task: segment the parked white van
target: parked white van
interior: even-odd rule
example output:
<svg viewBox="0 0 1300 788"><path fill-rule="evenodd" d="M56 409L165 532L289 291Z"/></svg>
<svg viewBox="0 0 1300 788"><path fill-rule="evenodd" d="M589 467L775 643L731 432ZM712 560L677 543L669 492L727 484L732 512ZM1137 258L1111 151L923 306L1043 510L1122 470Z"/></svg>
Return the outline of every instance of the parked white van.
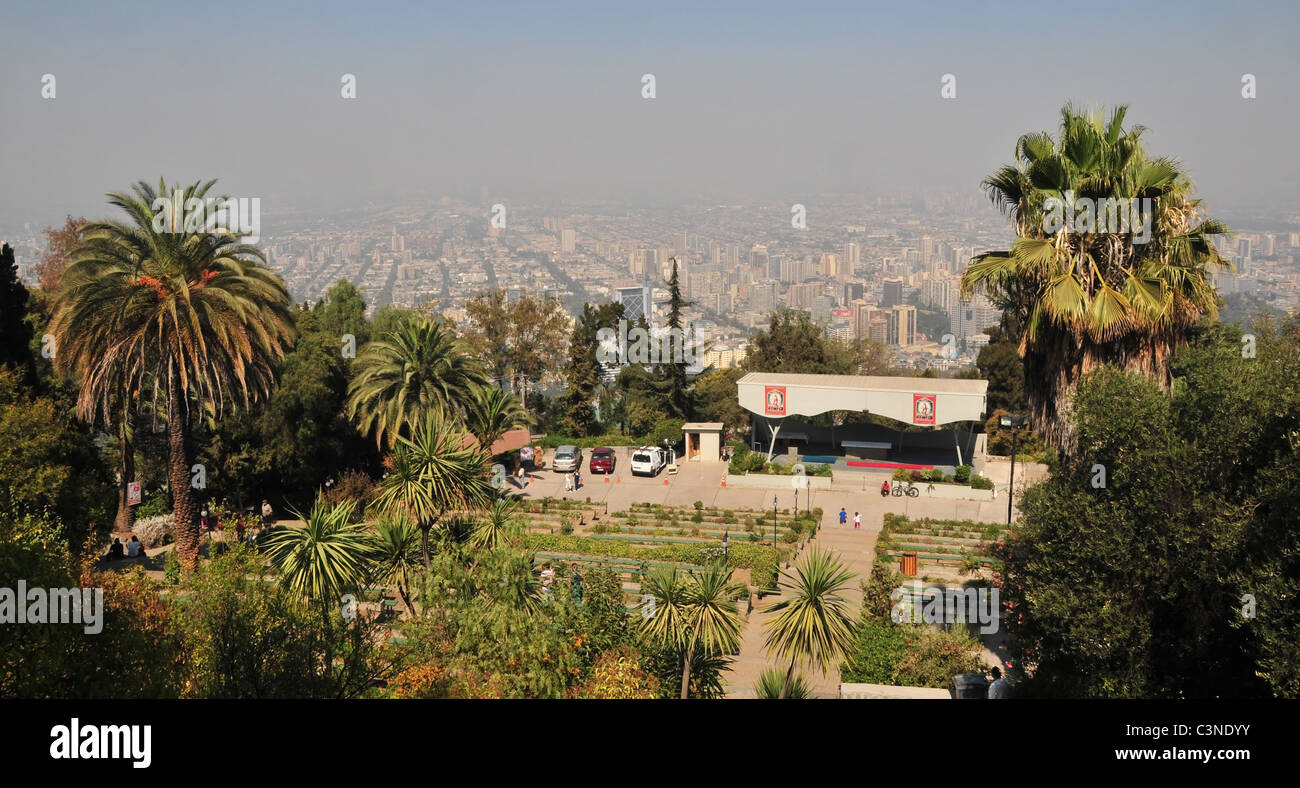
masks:
<svg viewBox="0 0 1300 788"><path fill-rule="evenodd" d="M633 475L643 475L654 476L666 465L666 457L664 451L658 447L650 446L644 446L633 451L630 467Z"/></svg>

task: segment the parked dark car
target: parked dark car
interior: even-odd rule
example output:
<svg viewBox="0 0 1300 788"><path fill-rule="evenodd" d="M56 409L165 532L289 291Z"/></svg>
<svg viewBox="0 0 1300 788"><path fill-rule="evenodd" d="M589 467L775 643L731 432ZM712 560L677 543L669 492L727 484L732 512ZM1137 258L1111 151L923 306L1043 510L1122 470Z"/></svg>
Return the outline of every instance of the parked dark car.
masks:
<svg viewBox="0 0 1300 788"><path fill-rule="evenodd" d="M589 467L592 474L599 473L610 474L614 472L616 465L616 458L613 450L608 447L598 447L593 450L590 461Z"/></svg>

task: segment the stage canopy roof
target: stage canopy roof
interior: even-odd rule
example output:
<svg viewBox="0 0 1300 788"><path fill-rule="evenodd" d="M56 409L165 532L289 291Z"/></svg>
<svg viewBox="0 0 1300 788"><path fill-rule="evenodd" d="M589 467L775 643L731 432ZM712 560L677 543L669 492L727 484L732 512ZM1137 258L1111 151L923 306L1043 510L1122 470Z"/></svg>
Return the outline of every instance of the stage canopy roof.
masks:
<svg viewBox="0 0 1300 788"><path fill-rule="evenodd" d="M738 381L738 399L740 405L756 415L772 419L781 419L793 415L812 416L835 410L870 412L911 425L936 426L957 422L980 421L985 413L988 382L984 380L919 378L915 377L764 373L749 373Z"/></svg>

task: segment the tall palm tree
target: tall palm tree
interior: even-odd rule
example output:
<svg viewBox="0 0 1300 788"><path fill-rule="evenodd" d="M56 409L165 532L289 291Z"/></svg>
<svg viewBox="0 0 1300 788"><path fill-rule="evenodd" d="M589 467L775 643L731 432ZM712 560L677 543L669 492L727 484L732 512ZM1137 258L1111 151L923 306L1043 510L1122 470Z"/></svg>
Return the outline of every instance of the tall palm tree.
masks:
<svg viewBox="0 0 1300 788"><path fill-rule="evenodd" d="M489 451L494 443L510 430L531 426L532 419L513 395L494 385L485 385L477 388L474 398L466 404L466 425L471 434L475 436L483 447Z"/></svg>
<svg viewBox="0 0 1300 788"><path fill-rule="evenodd" d="M155 200L166 197L169 189L161 180L157 191L143 181L133 186L133 194L111 193L108 202L126 213L128 221L91 222L63 278L53 322L55 335L72 339L69 367L82 373L78 410L93 412L97 402L112 405L151 373L156 397L160 387L165 398L169 451L169 482L174 506L174 531L183 565L197 566L199 534L191 483L191 417L209 406L221 412L227 405L246 405L269 394L274 381L273 364L283 358L296 337L290 302L283 281L266 266L261 251L224 231L188 226L177 218L155 225ZM205 198L215 180L178 189L184 203Z"/></svg>
<svg viewBox="0 0 1300 788"><path fill-rule="evenodd" d="M769 654L790 662L779 697L786 697L797 664L814 665L826 676L827 665L836 664L842 654L852 647L854 626L848 603L843 594L850 586L854 576L835 555L814 547L796 567L794 575L782 570L782 575L788 578L789 597L771 606L766 612L779 613L765 625L765 646Z"/></svg>
<svg viewBox="0 0 1300 788"><path fill-rule="evenodd" d="M1209 277L1214 267L1232 268L1216 251L1211 237L1232 232L1224 223L1206 217L1189 178L1175 159L1148 157L1141 143L1142 125L1123 129L1127 107L1119 106L1104 122L1098 112L1082 113L1066 104L1057 141L1045 133L1024 134L1016 144L1016 164L1003 166L981 183L993 202L1013 219L1017 237L1009 250L983 253L974 258L961 277L964 298L981 290L1021 328L1020 350L1025 362L1026 388L1035 425L1049 441L1067 453L1073 452L1074 438L1069 423L1071 399L1082 375L1107 362L1140 372L1167 386L1170 381L1169 357L1201 315L1216 315L1220 302ZM1130 200L1137 200L1139 225L1150 223L1148 240L1106 222L1099 207L1092 226L1058 220L1072 215L1078 198L1128 210Z"/></svg>
<svg viewBox="0 0 1300 788"><path fill-rule="evenodd" d="M304 521L304 527L281 525L272 528L263 538L263 549L278 574L282 586L327 610L337 603L343 594L360 588L376 550L374 537L363 524L352 524L351 517L356 505L354 501L348 500L332 505L318 498L307 515L292 511L295 518Z"/></svg>
<svg viewBox="0 0 1300 788"><path fill-rule="evenodd" d="M423 421L417 422L410 436L400 435L389 459L390 471L380 483L380 491L373 505L382 513L407 517L421 529L421 550L426 569L431 565L429 546L429 533L449 510L480 508L492 500L494 493L488 477L490 459L482 447L475 445L463 446L465 433L450 424L439 409L426 414Z"/></svg>
<svg viewBox="0 0 1300 788"><path fill-rule="evenodd" d="M417 572L421 560L419 549L419 529L407 519L383 517L376 524L375 552L373 558L373 569L377 581L394 585L398 595L410 615L416 615L411 592L413 579Z"/></svg>
<svg viewBox="0 0 1300 788"><path fill-rule="evenodd" d="M355 374L349 386L348 413L350 418L358 418L362 433L374 432L377 444L395 446L399 435L405 434L429 412L440 409L460 421L467 406L475 397L477 387L486 384L486 377L479 362L445 324L417 316L405 316L395 329L376 338L365 346L354 362Z"/></svg>

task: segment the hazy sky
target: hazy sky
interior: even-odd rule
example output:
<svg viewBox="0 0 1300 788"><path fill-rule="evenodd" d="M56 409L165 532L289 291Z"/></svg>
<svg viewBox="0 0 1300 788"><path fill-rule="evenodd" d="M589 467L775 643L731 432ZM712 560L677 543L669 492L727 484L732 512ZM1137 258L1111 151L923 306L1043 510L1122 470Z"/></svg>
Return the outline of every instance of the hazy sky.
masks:
<svg viewBox="0 0 1300 788"><path fill-rule="evenodd" d="M385 2L239 3L5 2L0 50L0 228L106 212L103 194L140 180L219 178L223 193L263 197L263 214L285 207L355 206L358 200L490 189L492 200L562 198L686 199L694 195L797 201L827 191L904 192L920 185L978 190L979 179L1010 158L1018 135L1055 129L1063 102L1131 104L1129 120L1149 126L1148 151L1180 157L1216 214L1258 206L1300 211L1300 171L1294 142L1300 117L1300 11L1297 3L1103 2L1081 4L967 2L779 3L518 3L497 1L457 5ZM940 99L941 76L956 75L957 99ZM1244 73L1258 77L1258 99L1240 97ZM356 75L357 99L340 98L342 74ZM655 74L657 98L641 98L641 75ZM56 76L57 98L41 99L42 74Z"/></svg>

